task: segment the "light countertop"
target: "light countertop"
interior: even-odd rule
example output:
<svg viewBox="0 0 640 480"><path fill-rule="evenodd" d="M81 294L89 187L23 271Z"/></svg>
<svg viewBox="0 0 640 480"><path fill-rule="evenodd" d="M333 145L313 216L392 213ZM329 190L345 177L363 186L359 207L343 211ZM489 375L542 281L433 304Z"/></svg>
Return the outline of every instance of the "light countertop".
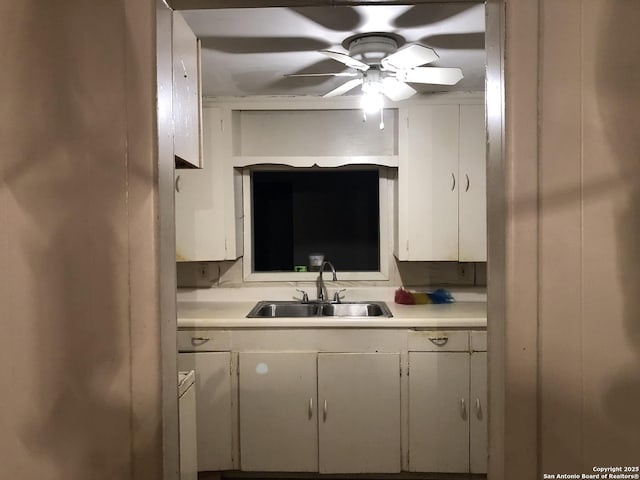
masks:
<svg viewBox="0 0 640 480"><path fill-rule="evenodd" d="M360 292L357 296L354 291L348 299L352 301L375 300L385 301L394 317L364 317L360 318L320 317L288 318L247 318L246 316L259 300L280 300L287 299L270 291L271 296L267 297L264 291L260 297L240 300L231 292L198 293L186 292L178 297L178 328L302 328L306 327L319 328L469 328L478 329L486 327L486 303L484 296L453 294L458 301L450 304L401 305L393 303L393 295L378 289L374 292Z"/></svg>

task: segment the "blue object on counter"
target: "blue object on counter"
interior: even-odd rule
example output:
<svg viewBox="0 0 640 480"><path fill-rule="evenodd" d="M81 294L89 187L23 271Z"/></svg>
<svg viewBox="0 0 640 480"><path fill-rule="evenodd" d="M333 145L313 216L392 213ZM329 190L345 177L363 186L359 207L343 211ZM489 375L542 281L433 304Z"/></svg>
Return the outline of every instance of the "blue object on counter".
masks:
<svg viewBox="0 0 640 480"><path fill-rule="evenodd" d="M427 294L429 297L432 303L437 304L447 303L451 303L455 302L455 300L451 293L447 289L439 288L432 292Z"/></svg>

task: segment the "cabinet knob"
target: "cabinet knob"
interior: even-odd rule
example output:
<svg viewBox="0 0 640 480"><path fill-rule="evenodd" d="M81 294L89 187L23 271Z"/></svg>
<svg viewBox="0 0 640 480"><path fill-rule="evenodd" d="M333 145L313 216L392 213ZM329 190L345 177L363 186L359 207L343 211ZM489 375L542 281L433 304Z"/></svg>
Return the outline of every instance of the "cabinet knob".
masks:
<svg viewBox="0 0 640 480"><path fill-rule="evenodd" d="M176 192L180 193L181 189L181 177L179 174L176 178L175 183L175 188Z"/></svg>
<svg viewBox="0 0 640 480"><path fill-rule="evenodd" d="M465 174L465 192L468 192L470 187L470 180L468 174Z"/></svg>
<svg viewBox="0 0 640 480"><path fill-rule="evenodd" d="M462 418L465 419L466 419L467 415L465 399L461 397L460 402L460 413Z"/></svg>
<svg viewBox="0 0 640 480"><path fill-rule="evenodd" d="M454 191L456 186L456 181L454 173L452 171L451 175L452 181L451 191Z"/></svg>
<svg viewBox="0 0 640 480"><path fill-rule="evenodd" d="M323 403L323 421L326 421L327 417L327 413L328 409L327 400L325 399Z"/></svg>
<svg viewBox="0 0 640 480"><path fill-rule="evenodd" d="M313 398L310 398L309 400L308 411L308 416L310 420L313 416Z"/></svg>

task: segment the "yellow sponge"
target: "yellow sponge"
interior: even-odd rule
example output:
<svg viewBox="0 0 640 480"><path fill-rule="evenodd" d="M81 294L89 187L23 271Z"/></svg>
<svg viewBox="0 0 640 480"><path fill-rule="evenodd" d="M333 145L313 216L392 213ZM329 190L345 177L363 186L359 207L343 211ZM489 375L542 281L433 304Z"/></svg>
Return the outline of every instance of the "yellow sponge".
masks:
<svg viewBox="0 0 640 480"><path fill-rule="evenodd" d="M415 301L415 304L427 304L431 303L431 300L428 294L420 292L410 292L413 297Z"/></svg>

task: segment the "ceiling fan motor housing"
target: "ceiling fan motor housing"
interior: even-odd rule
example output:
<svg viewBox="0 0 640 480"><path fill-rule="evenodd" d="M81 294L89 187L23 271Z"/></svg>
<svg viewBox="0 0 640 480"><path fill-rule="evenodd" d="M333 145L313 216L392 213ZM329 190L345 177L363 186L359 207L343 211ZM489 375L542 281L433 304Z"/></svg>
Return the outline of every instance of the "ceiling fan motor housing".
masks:
<svg viewBox="0 0 640 480"><path fill-rule="evenodd" d="M379 34L367 35L358 36L351 40L349 44L349 56L353 57L369 65L379 65L382 59L390 54L395 52L398 48L398 43L393 37Z"/></svg>

